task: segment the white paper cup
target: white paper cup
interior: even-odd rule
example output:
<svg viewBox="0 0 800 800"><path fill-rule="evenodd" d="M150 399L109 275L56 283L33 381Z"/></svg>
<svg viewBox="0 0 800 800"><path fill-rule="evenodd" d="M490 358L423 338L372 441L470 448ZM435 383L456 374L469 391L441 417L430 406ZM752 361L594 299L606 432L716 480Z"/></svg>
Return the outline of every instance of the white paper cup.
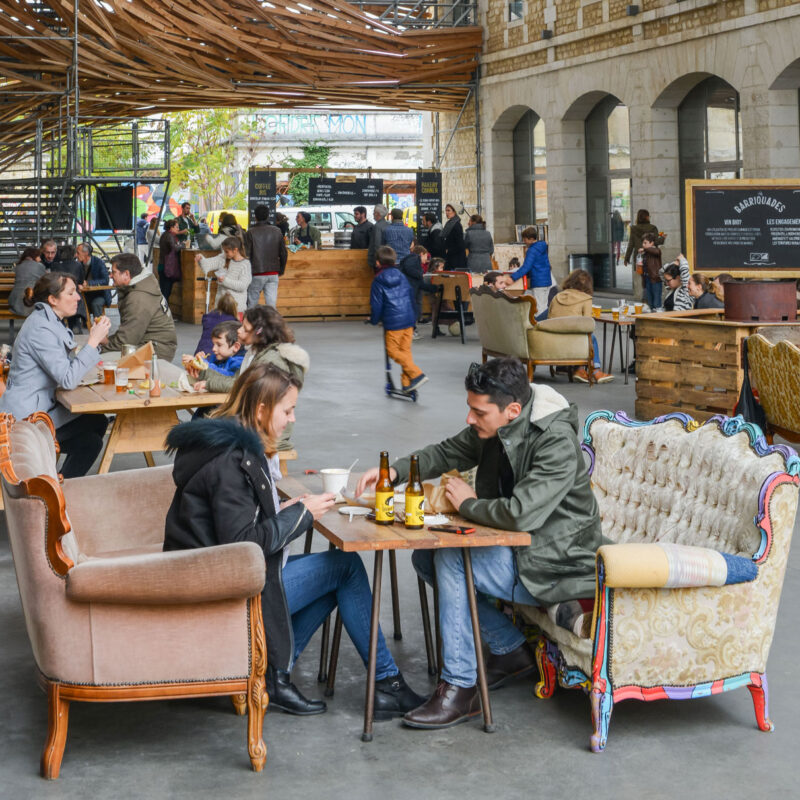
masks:
<svg viewBox="0 0 800 800"><path fill-rule="evenodd" d="M327 493L340 494L347 486L350 474L349 470L338 468L320 469L320 474L322 477L323 491Z"/></svg>

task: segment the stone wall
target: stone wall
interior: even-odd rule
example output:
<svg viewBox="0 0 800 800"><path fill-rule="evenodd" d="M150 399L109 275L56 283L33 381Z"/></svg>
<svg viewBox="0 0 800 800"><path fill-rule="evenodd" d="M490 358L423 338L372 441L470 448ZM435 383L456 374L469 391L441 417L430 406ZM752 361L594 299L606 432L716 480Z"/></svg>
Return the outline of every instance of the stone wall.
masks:
<svg viewBox="0 0 800 800"><path fill-rule="evenodd" d="M529 108L545 121L551 258L557 277L566 273L568 253L587 250L584 121L595 104L611 93L630 109L632 208L648 207L656 224L669 235L664 257L673 258L680 245L677 109L689 90L713 74L730 83L739 92L742 133L744 177L800 178L800 142L798 100L800 81L800 0L682 0L639 0L640 14L628 18L625 0L524 0L522 20L509 21L506 0L481 0L481 19L486 30L480 88L482 190L482 211L497 241L506 241L514 234L512 129ZM476 205L474 106L470 103L443 164L444 202L463 201L471 211ZM440 114L442 149L457 114ZM554 36L543 41L540 34L547 27Z"/></svg>

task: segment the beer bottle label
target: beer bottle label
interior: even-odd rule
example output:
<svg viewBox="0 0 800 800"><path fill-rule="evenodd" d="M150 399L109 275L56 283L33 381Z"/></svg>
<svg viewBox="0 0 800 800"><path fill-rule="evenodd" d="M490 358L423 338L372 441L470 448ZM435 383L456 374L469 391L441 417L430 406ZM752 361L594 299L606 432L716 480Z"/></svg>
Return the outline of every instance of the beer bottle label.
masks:
<svg viewBox="0 0 800 800"><path fill-rule="evenodd" d="M424 495L414 496L406 495L405 506L405 523L406 527L421 528L424 526L424 505L425 499Z"/></svg>
<svg viewBox="0 0 800 800"><path fill-rule="evenodd" d="M394 520L394 491L377 491L376 496L375 507L376 521L381 522L390 522Z"/></svg>

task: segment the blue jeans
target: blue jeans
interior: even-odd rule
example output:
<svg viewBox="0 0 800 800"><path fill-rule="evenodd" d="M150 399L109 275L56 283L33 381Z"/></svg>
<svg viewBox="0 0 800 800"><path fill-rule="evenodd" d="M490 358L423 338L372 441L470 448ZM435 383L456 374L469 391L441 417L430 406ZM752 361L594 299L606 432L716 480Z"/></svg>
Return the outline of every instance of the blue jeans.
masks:
<svg viewBox="0 0 800 800"><path fill-rule="evenodd" d="M454 685L466 688L477 685L477 664L467 596L463 559L461 549L452 548L439 550L418 550L413 553L412 563L419 576L427 583L433 584L433 565L439 589L439 617L443 651L442 679ZM525 642L525 638L506 615L489 602L487 595L508 601L537 605L536 601L519 581L512 548L503 546L471 548L471 556L481 634L491 652L500 655L513 651Z"/></svg>
<svg viewBox="0 0 800 800"><path fill-rule="evenodd" d="M282 576L294 634L293 663L330 613L338 606L344 626L366 667L368 656L372 596L363 562L357 554L332 550L323 552L290 556L283 570ZM387 646L382 633L379 628L376 668L376 681L399 673Z"/></svg>
<svg viewBox="0 0 800 800"><path fill-rule="evenodd" d="M601 368L601 361L599 353L599 345L596 337L594 333L592 335L593 355L593 359L594 367L597 369Z"/></svg>
<svg viewBox="0 0 800 800"><path fill-rule="evenodd" d="M264 294L264 305L275 307L277 302L279 279L279 275L262 275L258 276L253 276L247 292L247 308L251 308L258 305L259 298L262 290Z"/></svg>
<svg viewBox="0 0 800 800"><path fill-rule="evenodd" d="M661 307L662 295L662 287L663 285L661 281L651 281L646 275L644 278L644 301L654 310Z"/></svg>

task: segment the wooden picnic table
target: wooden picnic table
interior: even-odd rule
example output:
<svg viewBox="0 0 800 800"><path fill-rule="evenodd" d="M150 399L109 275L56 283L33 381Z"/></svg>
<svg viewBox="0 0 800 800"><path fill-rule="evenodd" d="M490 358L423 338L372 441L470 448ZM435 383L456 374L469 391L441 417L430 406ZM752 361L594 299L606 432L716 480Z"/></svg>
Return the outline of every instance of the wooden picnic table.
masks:
<svg viewBox="0 0 800 800"><path fill-rule="evenodd" d="M461 548L465 567L465 577L477 662L478 684L484 719L484 730L491 733L494 729L483 659L470 551L473 547L500 546L528 546L532 537L526 532L501 530L475 524L455 514L449 516L453 524L460 524L475 528L475 533L465 535L431 531L426 527L420 530L407 529L402 524L380 525L361 516L351 517L339 513L337 506L314 523L314 528L335 546L346 552L375 551L372 593L372 606L364 722L362 741L372 741L377 647L380 607L383 554L384 550ZM279 491L283 497L293 497L313 491L305 483L290 476L279 481ZM335 661L332 653L331 671L335 670ZM338 648L334 640L334 654Z"/></svg>
<svg viewBox="0 0 800 800"><path fill-rule="evenodd" d="M177 410L219 405L227 399L227 393L185 393L169 386L170 382L176 382L183 369L163 359L158 359L160 378L165 384L160 397L150 398L148 389L138 389L139 379L130 382L135 392L117 393L115 385L106 385L101 382L88 385L82 385L72 390L58 389L55 398L70 411L77 414L91 413L116 415L98 470L98 474L108 472L115 454L142 452L149 467L155 464L151 453L162 451L167 433L178 421ZM103 358L108 358L111 354L106 352Z"/></svg>

